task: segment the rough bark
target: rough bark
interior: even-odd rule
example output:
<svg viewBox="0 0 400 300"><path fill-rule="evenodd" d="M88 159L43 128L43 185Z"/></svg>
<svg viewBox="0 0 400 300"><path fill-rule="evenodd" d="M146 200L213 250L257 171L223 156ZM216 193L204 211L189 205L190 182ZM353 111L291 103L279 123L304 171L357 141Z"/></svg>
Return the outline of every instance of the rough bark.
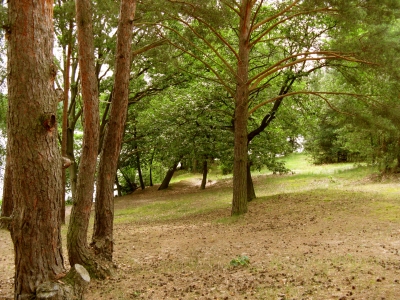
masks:
<svg viewBox="0 0 400 300"><path fill-rule="evenodd" d="M32 1L28 0L8 1L9 22L8 57L8 79L9 107L8 134L9 152L12 163L12 193L14 209L10 229L15 255L15 284L14 299L34 299L38 286L45 282L54 281L65 271L62 254L60 229L61 175L61 157L57 145L56 111L57 100L54 88L54 81L56 70L53 60L53 1L47 0Z"/></svg>
<svg viewBox="0 0 400 300"><path fill-rule="evenodd" d="M87 0L76 0L76 6L77 34L78 38L79 60L82 88L83 112L83 138L82 151L76 189L76 195L73 201L67 237L67 243L70 265L80 264L87 268L90 274L96 277L104 277L101 267L97 262L93 260L93 256L89 249L87 238L88 228L93 198L95 173L99 140L99 118L98 85L95 70L94 45L93 36L91 6L91 1Z"/></svg>
<svg viewBox="0 0 400 300"><path fill-rule="evenodd" d="M71 299L76 300L80 300L84 299L85 290L88 286L90 282L90 276L86 269L82 265L75 264L70 270L67 276L56 282L45 282L39 285L36 294L35 300L67 300Z"/></svg>
<svg viewBox="0 0 400 300"><path fill-rule="evenodd" d="M208 164L206 158L203 162L203 171L202 175L201 189L205 189L207 181L208 169Z"/></svg>
<svg viewBox="0 0 400 300"><path fill-rule="evenodd" d="M94 230L91 244L97 254L108 260L112 261L113 245L113 228L114 206L114 184L125 124L129 98L129 82L131 55L131 46L133 25L133 21L136 5L136 0L121 0L120 18L117 33L117 43L113 97L111 104L110 118L108 124L105 134L101 154L97 181Z"/></svg>
<svg viewBox="0 0 400 300"><path fill-rule="evenodd" d="M172 178L176 170L179 163L179 161L178 161L167 171L166 175L163 180L159 188L157 189L160 190L167 189Z"/></svg>
<svg viewBox="0 0 400 300"><path fill-rule="evenodd" d="M11 157L9 149L9 143L7 144L6 163L4 179L3 192L1 211L0 217L4 218L0 220L0 228L7 229L9 229L10 219L4 219L6 217L6 218L11 216L13 211L12 185L12 174Z"/></svg>
<svg viewBox="0 0 400 300"><path fill-rule="evenodd" d="M250 32L250 24L251 10L253 1L249 0L242 0L240 6L239 44L239 54L237 70L237 81L235 99L234 139L234 156L233 179L233 188L232 215L237 215L247 213L247 153L248 149L247 142L247 130L248 112L249 90L248 79L250 44L249 46Z"/></svg>

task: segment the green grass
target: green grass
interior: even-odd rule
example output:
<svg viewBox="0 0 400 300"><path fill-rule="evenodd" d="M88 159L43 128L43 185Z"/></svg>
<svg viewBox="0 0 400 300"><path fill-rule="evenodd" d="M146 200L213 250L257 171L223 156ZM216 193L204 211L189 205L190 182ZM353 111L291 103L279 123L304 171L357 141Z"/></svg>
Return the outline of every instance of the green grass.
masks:
<svg viewBox="0 0 400 300"><path fill-rule="evenodd" d="M202 192L188 193L178 195L174 195L172 199L167 199L154 202L136 207L116 210L115 215L115 223L138 222L153 222L184 218L194 215L198 215L212 211L229 207L231 203L230 194L230 190L216 192L206 190Z"/></svg>
<svg viewBox="0 0 400 300"><path fill-rule="evenodd" d="M387 202L383 201L375 201L377 202L373 202L370 206L373 210L373 214L374 214L380 219L385 221L400 222L400 203Z"/></svg>
<svg viewBox="0 0 400 300"><path fill-rule="evenodd" d="M306 154L300 153L294 153L280 159L281 161L285 162L286 167L296 174L304 174L315 175L319 174L323 175L330 174L336 174L347 173L347 171L353 172L357 169L356 173L361 172L370 172L376 169L372 168L360 166L357 166L353 163L346 163L328 164L316 165L312 164L309 158Z"/></svg>
<svg viewBox="0 0 400 300"><path fill-rule="evenodd" d="M294 197L305 197L314 201L329 202L334 203L341 199L350 198L359 201L368 193L368 197L376 197L382 200L370 209L390 220L398 219L400 212L400 207L397 203L398 188L396 184L373 182L365 179L376 173L376 169L366 166L358 166L352 163L344 163L329 165L312 165L305 154L293 154L280 159L286 162L287 167L295 172L294 174L280 175L273 175L266 170L259 172L254 172L252 176L255 184L257 199L261 201L267 200L274 196L290 195ZM160 222L191 217L223 209L229 210L232 198L232 188L227 186L216 189L207 188L201 191L193 185L193 190L186 190L181 194L176 193L172 194L167 193L158 200L139 206L115 210L115 223L140 222ZM174 184L184 181L193 180L201 178L201 174L196 174L180 171L173 179L170 190L174 190ZM227 215L216 220L215 223L228 224L241 223L242 217L231 217ZM215 178L222 175L215 172ZM227 178L232 175L223 176Z"/></svg>

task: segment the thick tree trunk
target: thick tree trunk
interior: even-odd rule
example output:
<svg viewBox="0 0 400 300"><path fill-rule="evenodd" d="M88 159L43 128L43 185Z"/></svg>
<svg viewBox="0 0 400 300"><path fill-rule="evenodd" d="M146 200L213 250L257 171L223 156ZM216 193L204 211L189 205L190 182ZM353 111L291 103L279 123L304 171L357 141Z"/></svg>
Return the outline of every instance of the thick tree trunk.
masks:
<svg viewBox="0 0 400 300"><path fill-rule="evenodd" d="M61 244L60 204L61 200L61 158L57 143L57 100L53 85L56 73L56 69L53 60L53 1L47 0L32 1L28 0L8 1L9 22L8 75L9 108L8 133L9 153L12 164L12 193L14 209L10 228L15 254L15 290L14 299L34 299L38 288L42 283L55 280L65 272Z"/></svg>
<svg viewBox="0 0 400 300"><path fill-rule="evenodd" d="M94 187L94 178L95 174L99 140L99 118L98 85L97 80L95 75L94 48L91 7L91 1L87 0L76 0L76 13L79 54L79 60L82 88L83 112L83 140L81 157L75 197L73 203L67 237L67 243L70 265L80 264L87 268L90 273L97 277L103 277L104 275L100 270L102 266L97 265L92 256L87 243L87 235L93 197Z"/></svg>
<svg viewBox="0 0 400 300"><path fill-rule="evenodd" d="M201 185L201 189L205 189L207 181L208 169L208 164L206 158L203 162L203 173Z"/></svg>
<svg viewBox="0 0 400 300"><path fill-rule="evenodd" d="M131 55L131 47L134 13L135 15L136 0L121 0L120 17L117 34L117 43L113 97L111 104L110 119L105 133L103 146L101 154L98 174L96 194L94 231L91 245L93 246L95 253L111 261L113 252L113 228L114 206L114 181L116 174L119 155L121 147L128 105L129 95L129 82Z"/></svg>
<svg viewBox="0 0 400 300"><path fill-rule="evenodd" d="M248 103L249 94L248 77L250 44L249 43L250 35L250 19L253 0L242 0L240 7L239 47L239 54L237 72L237 81L235 101L234 139L234 156L233 179L233 188L232 215L239 215L247 212L247 150L248 152L247 139Z"/></svg>
<svg viewBox="0 0 400 300"><path fill-rule="evenodd" d="M159 190L167 189L172 178L176 170L179 163L179 161L175 163L167 172L162 183L158 189Z"/></svg>
<svg viewBox="0 0 400 300"><path fill-rule="evenodd" d="M12 174L11 157L10 153L9 148L10 143L7 144L6 165L5 170L2 200L1 212L1 216L2 218L6 218L11 216L13 211L12 184ZM7 229L9 228L10 220L8 219L0 219L0 228Z"/></svg>

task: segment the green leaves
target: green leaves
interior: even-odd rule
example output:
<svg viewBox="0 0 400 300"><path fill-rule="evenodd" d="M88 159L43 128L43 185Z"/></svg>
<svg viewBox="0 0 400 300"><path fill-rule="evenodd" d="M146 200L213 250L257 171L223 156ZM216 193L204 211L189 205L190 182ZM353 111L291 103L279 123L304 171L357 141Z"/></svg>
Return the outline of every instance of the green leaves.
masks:
<svg viewBox="0 0 400 300"><path fill-rule="evenodd" d="M233 267L245 267L249 265L250 264L250 260L248 256L244 255L238 255L238 256L230 261L230 266Z"/></svg>

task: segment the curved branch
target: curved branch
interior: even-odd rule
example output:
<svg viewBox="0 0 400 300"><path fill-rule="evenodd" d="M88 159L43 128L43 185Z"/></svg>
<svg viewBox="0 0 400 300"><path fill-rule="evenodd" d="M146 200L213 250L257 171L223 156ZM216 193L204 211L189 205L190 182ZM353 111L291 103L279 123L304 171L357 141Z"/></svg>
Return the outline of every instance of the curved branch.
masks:
<svg viewBox="0 0 400 300"><path fill-rule="evenodd" d="M271 99L262 102L251 109L248 114L249 116L261 107L269 103L271 103L286 97L302 94L305 94L317 96L323 99L327 102L330 107L336 111L340 112L339 110L334 108L334 106L329 102L330 101L321 95L339 95L350 96L358 98L367 96L367 95L339 92L317 92L303 91L299 91L297 92L292 92L282 95L280 95ZM341 113L349 115L353 115L343 112L341 112Z"/></svg>
<svg viewBox="0 0 400 300"><path fill-rule="evenodd" d="M308 52L291 55L285 58L263 71L258 74L249 80L249 82L251 85L250 90L255 89L260 82L265 78L270 75L278 71L291 66L308 61L316 61L334 59L340 59L346 61L361 63L369 64L373 64L373 63L355 58L351 56L347 56L343 54L333 52L325 51L318 51L316 52ZM317 57L306 57L312 55L321 55L321 54L325 56ZM291 59L295 59L295 60L289 63L281 65ZM300 56L307 56L304 58L295 58Z"/></svg>
<svg viewBox="0 0 400 300"><path fill-rule="evenodd" d="M277 18L287 12L298 3L300 2L300 0L296 0L286 8L273 16L267 18L259 22L253 26L252 25L251 31L253 31L259 27Z"/></svg>
<svg viewBox="0 0 400 300"><path fill-rule="evenodd" d="M162 39L162 40L154 42L148 45L136 50L132 52L132 59L136 56L143 53L147 51L155 48L162 45L166 44L166 39Z"/></svg>
<svg viewBox="0 0 400 300"><path fill-rule="evenodd" d="M224 86L228 93L234 96L234 91L226 84L224 79L220 76L218 71L212 66L203 59L200 57L188 51L179 45L168 39L167 38L168 43L174 47L189 55L190 56L199 61L211 71L212 71L217 78L219 83ZM198 48L194 45L194 47ZM189 42L190 44L190 41L186 41ZM234 75L235 77L235 74L231 74Z"/></svg>
<svg viewBox="0 0 400 300"><path fill-rule="evenodd" d="M217 56L221 61L228 69L232 74L235 74L235 72L231 65L227 62L221 54L212 45L187 22L181 19L174 17L172 18L184 24L188 28L200 39L208 46L208 48L212 50L212 52L216 54ZM213 29L210 28L209 24L201 20L200 18L194 17L197 20L205 25L211 29L213 33L217 36L219 40L225 44L232 52L235 56L237 60L239 59L238 55L231 45L218 33Z"/></svg>
<svg viewBox="0 0 400 300"><path fill-rule="evenodd" d="M260 35L259 37L250 43L250 47L252 47L256 44L266 35L270 32L276 27L280 24L281 24L298 16L303 15L314 13L322 12L327 11L325 12L333 11L337 11L332 9L326 8L322 8L320 9L309 11L305 11L294 14L283 19L277 22L270 27L261 34ZM265 20L265 22L263 23L265 23L273 19L272 17ZM252 30L253 32L253 27Z"/></svg>
<svg viewBox="0 0 400 300"><path fill-rule="evenodd" d="M228 2L224 0L220 0L222 3L228 7L233 11L239 16L240 16L240 11L236 8L228 3Z"/></svg>

